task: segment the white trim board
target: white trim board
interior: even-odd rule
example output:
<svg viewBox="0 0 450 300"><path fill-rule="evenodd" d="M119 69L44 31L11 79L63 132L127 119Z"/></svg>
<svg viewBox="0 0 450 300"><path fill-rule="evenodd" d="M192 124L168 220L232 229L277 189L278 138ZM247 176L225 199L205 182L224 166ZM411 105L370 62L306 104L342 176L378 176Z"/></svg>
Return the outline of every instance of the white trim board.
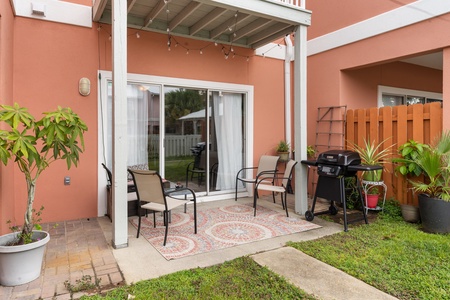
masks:
<svg viewBox="0 0 450 300"><path fill-rule="evenodd" d="M16 16L24 17L42 20L67 24L92 28L92 7L63 1L51 0L12 0L13 9ZM41 14L33 13L33 9L41 12Z"/></svg>
<svg viewBox="0 0 450 300"><path fill-rule="evenodd" d="M338 30L308 41L307 46L307 50L308 56L316 54L381 34L391 31L448 13L450 12L450 1L434 0L420 0L398 8Z"/></svg>
<svg viewBox="0 0 450 300"><path fill-rule="evenodd" d="M378 85L378 91L377 95L378 101L378 107L382 107L383 106L382 97L383 93L387 94L402 95L410 95L428 98L441 100L443 99L443 95L442 93L438 93L418 90L409 89L393 87L388 86Z"/></svg>

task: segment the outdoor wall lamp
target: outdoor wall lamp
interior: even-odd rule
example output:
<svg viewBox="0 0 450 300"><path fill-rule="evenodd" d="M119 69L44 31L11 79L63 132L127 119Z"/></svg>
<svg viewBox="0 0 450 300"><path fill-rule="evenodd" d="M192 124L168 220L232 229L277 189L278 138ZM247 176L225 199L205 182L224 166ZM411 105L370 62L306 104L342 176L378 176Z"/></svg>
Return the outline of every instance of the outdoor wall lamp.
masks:
<svg viewBox="0 0 450 300"><path fill-rule="evenodd" d="M80 79L79 84L79 93L83 96L88 96L90 93L90 80L88 78L84 77Z"/></svg>

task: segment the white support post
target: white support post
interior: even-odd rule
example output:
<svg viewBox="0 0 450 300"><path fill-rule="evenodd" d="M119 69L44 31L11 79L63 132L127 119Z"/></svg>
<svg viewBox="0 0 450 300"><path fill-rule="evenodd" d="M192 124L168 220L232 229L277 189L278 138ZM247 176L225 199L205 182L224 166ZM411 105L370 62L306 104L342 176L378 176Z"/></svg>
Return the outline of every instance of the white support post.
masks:
<svg viewBox="0 0 450 300"><path fill-rule="evenodd" d="M114 248L123 248L128 246L127 194L127 168L126 164L127 156L127 92L126 94L127 83L127 2L122 0L112 0L112 7L112 74L113 104L113 129L112 174L113 172L112 219L113 226L112 235L112 244Z"/></svg>
<svg viewBox="0 0 450 300"><path fill-rule="evenodd" d="M295 59L294 66L294 101L295 147L296 159L299 163L296 165L295 180L295 211L300 214L304 214L308 209L307 186L307 167L301 164L300 161L307 158L307 95L306 91L307 85L307 27L302 25L301 25L296 28L295 34L294 55Z"/></svg>

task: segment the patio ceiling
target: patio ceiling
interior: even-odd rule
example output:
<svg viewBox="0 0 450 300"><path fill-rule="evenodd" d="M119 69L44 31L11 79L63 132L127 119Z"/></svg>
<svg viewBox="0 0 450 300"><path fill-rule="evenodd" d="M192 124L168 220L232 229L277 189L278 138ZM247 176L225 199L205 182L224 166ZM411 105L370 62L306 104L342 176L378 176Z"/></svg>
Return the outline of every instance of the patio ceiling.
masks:
<svg viewBox="0 0 450 300"><path fill-rule="evenodd" d="M291 3L298 1L275 0L163 0L127 0L127 26L130 28L167 34L169 30L171 35L245 47L255 49L293 32L296 26L301 25L310 26L311 12ZM111 24L112 16L112 0L96 0L93 9L93 20L102 23Z"/></svg>

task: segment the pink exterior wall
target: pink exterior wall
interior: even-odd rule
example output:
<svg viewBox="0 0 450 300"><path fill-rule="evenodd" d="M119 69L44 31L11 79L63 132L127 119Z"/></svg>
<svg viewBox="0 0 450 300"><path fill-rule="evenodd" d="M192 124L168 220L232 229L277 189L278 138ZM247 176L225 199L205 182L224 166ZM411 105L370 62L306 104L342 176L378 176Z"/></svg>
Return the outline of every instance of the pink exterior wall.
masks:
<svg viewBox="0 0 450 300"><path fill-rule="evenodd" d="M306 9L311 10L312 12L312 24L308 30L308 39L312 39L320 36L348 26L402 6L415 1L416 0L401 0L397 1L385 0L370 1L352 0L331 1L327 0L311 0L306 2Z"/></svg>
<svg viewBox="0 0 450 300"><path fill-rule="evenodd" d="M13 16L11 8L7 1L0 1L0 104L11 104L13 96L13 88L12 84L13 70L13 45L12 41L14 36L13 29ZM13 189L9 188L14 186L14 177L7 175L14 170L12 166L5 167L1 162L0 164L0 234L6 232L8 229L6 223L7 220L12 220L14 215L14 202L9 200L15 195Z"/></svg>
<svg viewBox="0 0 450 300"><path fill-rule="evenodd" d="M97 215L97 125L97 72L98 60L96 56L97 50L97 30L16 17L14 21L13 100L26 107L39 119L42 112L55 109L58 105L71 107L87 123L89 130L85 137L86 152L82 154L78 168L67 169L64 161L55 162L38 178L35 202L35 207L45 206L43 221L56 221L86 217L93 217ZM14 166L14 189L10 184L6 189L13 190L14 212L14 221L21 225L26 201L26 185L22 173ZM84 97L78 93L78 82L81 77L86 77L90 79L92 88L90 96ZM70 176L72 184L67 187L63 184L64 176ZM4 223L3 218L0 222Z"/></svg>
<svg viewBox="0 0 450 300"><path fill-rule="evenodd" d="M431 92L442 93L442 71L417 65L400 62L394 62L370 67L352 70L344 70L341 74L341 100L346 103L349 109L375 107L378 105L377 100L378 85L389 86L407 89L421 90ZM415 74L420 74L420 76L410 76Z"/></svg>
<svg viewBox="0 0 450 300"><path fill-rule="evenodd" d="M7 44L13 52L11 70L6 72L2 64L1 74L10 72L14 80L6 82L10 91L9 96L21 105L28 107L38 118L41 112L53 109L58 105L71 107L87 123L89 130L85 136L86 150L81 157L79 166L68 171L64 161L54 163L38 180L35 207L44 206L43 222L67 220L97 216L97 202L98 136L97 120L98 108L98 70L111 70L111 43L109 39L111 28L107 25L102 25L102 30L97 30L99 24L93 24L93 28L86 28L25 18L16 17L8 27L14 36L13 43L5 43L3 35L1 46ZM253 50L235 47L237 57L225 59L221 47L212 44L203 50L203 55L196 50L206 46L205 42L174 37L181 44L175 47L176 42L172 40L171 52L167 48L167 35L140 31L140 39L135 37L136 30L128 29L128 72L141 74L253 85L255 93L254 103L255 113L255 138L254 155L256 163L262 153L274 153L275 144L284 137L284 112L283 61L253 56ZM0 197L2 212L0 223L4 224L7 218L20 224L26 201L26 186L23 176L16 167L9 167L7 177L0 175L2 187ZM85 98L78 93L78 80L85 76L91 80L91 94ZM71 185L67 186L63 184L65 176L71 176ZM0 227L1 232L6 232L8 228ZM191 49L189 55L183 47Z"/></svg>
<svg viewBox="0 0 450 300"><path fill-rule="evenodd" d="M350 108L376 106L376 93L378 85L383 85L442 93L443 89L442 71L421 67L395 61L416 55L438 51L450 45L450 37L446 32L448 15L439 17L402 28L380 35L313 55L308 57L308 144L314 144L317 107L322 106L343 105L347 104ZM330 3L321 2L320 10L322 6L326 6Z"/></svg>

